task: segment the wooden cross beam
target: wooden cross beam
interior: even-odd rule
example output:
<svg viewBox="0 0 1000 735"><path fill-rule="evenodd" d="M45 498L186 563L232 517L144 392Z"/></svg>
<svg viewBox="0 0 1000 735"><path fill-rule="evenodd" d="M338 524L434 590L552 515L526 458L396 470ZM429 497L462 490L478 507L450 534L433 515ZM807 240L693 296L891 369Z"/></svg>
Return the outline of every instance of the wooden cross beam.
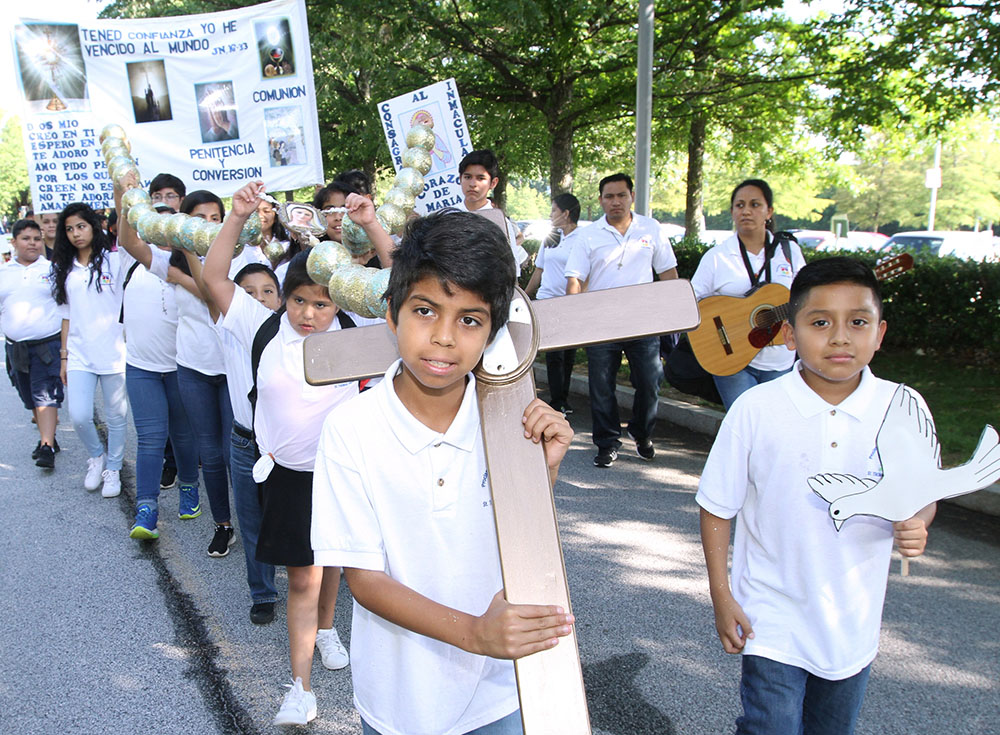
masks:
<svg viewBox="0 0 1000 735"><path fill-rule="evenodd" d="M692 329L700 322L692 287L686 280L669 280L530 302L520 288L514 299L506 333L501 332L487 350L475 373L506 599L513 604L553 604L572 611L552 492L542 447L524 439L521 418L524 408L536 397L532 366L537 352L621 341ZM591 731L575 629L554 648L514 661L525 735L588 735ZM394 335L383 325L311 335L304 342L306 381L315 385L358 380L382 375L398 355Z"/></svg>

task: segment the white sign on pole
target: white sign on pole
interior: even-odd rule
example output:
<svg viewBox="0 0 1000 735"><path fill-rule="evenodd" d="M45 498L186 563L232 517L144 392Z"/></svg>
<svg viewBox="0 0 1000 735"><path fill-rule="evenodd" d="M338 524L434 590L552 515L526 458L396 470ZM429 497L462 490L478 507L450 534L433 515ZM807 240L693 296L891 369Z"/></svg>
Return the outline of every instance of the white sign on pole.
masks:
<svg viewBox="0 0 1000 735"><path fill-rule="evenodd" d="M22 18L14 28L12 43L24 108L24 141L35 211L57 211L73 201L84 201L98 208L112 205L112 188L98 142L100 129L110 123L120 124L126 131L145 186L156 173L167 172L182 178L189 190L208 189L220 196L229 196L248 180L261 178L271 190L292 189L321 182L323 175L310 48L303 0L276 0L264 4L212 14L136 20L96 20L78 24Z"/></svg>
<svg viewBox="0 0 1000 735"><path fill-rule="evenodd" d="M939 189L942 185L942 171L940 167L927 168L925 174L925 187L931 189Z"/></svg>
<svg viewBox="0 0 1000 735"><path fill-rule="evenodd" d="M406 149L406 135L410 128L418 124L431 125L435 135L435 148L431 151L432 168L425 177L426 187L422 195L417 198L416 211L421 215L461 203L463 199L459 179L458 166L462 158L473 150L455 80L448 79L380 103L378 108L388 146L397 172L402 168L402 156Z"/></svg>

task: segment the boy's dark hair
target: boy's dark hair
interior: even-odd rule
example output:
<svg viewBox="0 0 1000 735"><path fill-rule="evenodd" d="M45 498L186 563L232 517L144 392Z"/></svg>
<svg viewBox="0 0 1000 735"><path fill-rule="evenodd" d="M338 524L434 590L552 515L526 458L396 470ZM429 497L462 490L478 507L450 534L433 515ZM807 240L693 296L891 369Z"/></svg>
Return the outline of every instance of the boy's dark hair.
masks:
<svg viewBox="0 0 1000 735"><path fill-rule="evenodd" d="M358 169L353 169L339 173L335 178L334 181L350 189L351 192L367 196L371 196L371 183L369 177L362 171Z"/></svg>
<svg viewBox="0 0 1000 735"><path fill-rule="evenodd" d="M36 229L41 235L41 228L39 224L33 220L27 219L21 219L14 223L11 229L11 237L15 239L19 236L20 233L26 229Z"/></svg>
<svg viewBox="0 0 1000 735"><path fill-rule="evenodd" d="M356 192L337 177L331 183L317 191L313 197L312 206L318 210L323 209L326 200L332 193L340 193L345 196Z"/></svg>
<svg viewBox="0 0 1000 735"><path fill-rule="evenodd" d="M297 254L290 260L285 276L281 294L283 301L287 301L295 290L304 285L319 285L312 279L308 273L307 267L308 251L304 251Z"/></svg>
<svg viewBox="0 0 1000 735"><path fill-rule="evenodd" d="M233 280L236 285L241 285L244 278L256 273L263 273L270 277L274 284L276 289L280 292L281 287L279 283L276 275L272 269L263 263L249 263L239 270L235 275Z"/></svg>
<svg viewBox="0 0 1000 735"><path fill-rule="evenodd" d="M62 305L68 303L66 291L66 279L73 266L77 251L70 241L66 233L66 222L69 217L76 216L82 219L90 225L92 232L91 251L88 263L90 270L88 285L93 284L98 292L102 291L101 278L103 274L103 263L104 253L110 251L112 246L111 240L101 227L101 222L97 213L86 203L72 203L62 210L59 217L52 254L52 272L54 276L52 286L53 297L57 304Z"/></svg>
<svg viewBox="0 0 1000 735"><path fill-rule="evenodd" d="M218 206L220 213L220 219L225 219L225 207L223 201L215 194L207 190L196 190L184 196L183 202L180 209L181 214L190 214L197 206L210 203Z"/></svg>
<svg viewBox="0 0 1000 735"><path fill-rule="evenodd" d="M553 198L553 203L561 210L567 212L570 219L574 224L578 223L581 209L579 200L573 194L567 193L562 193Z"/></svg>
<svg viewBox="0 0 1000 735"><path fill-rule="evenodd" d="M389 311L394 322L398 322L400 309L417 282L427 277L435 277L448 294L453 286L473 292L489 304L491 320L490 341L507 321L516 278L516 270L511 250L504 231L482 216L452 209L447 209L410 221L400 243L393 251L393 264L385 296L389 301Z"/></svg>
<svg viewBox="0 0 1000 735"><path fill-rule="evenodd" d="M633 181L630 176L624 173L616 173L603 178L599 183L599 195L603 195L603 190L606 184L618 182L622 182L626 183L629 192L633 192Z"/></svg>
<svg viewBox="0 0 1000 735"><path fill-rule="evenodd" d="M840 283L849 283L871 289L881 319L883 307L881 291L878 279L869 267L857 259L843 256L816 259L801 269L794 279L790 289L789 310L790 310L789 321L794 327L796 317L806 300L810 291L816 287Z"/></svg>
<svg viewBox="0 0 1000 735"><path fill-rule="evenodd" d="M466 155L461 161L459 165L459 175L463 174L468 167L474 165L479 165L486 169L491 179L499 178L499 162L492 150L487 149L473 151Z"/></svg>
<svg viewBox="0 0 1000 735"><path fill-rule="evenodd" d="M186 192L186 187L183 181L174 175L166 173L159 173L151 181L149 187L149 194L151 195L165 188L171 188L184 199Z"/></svg>

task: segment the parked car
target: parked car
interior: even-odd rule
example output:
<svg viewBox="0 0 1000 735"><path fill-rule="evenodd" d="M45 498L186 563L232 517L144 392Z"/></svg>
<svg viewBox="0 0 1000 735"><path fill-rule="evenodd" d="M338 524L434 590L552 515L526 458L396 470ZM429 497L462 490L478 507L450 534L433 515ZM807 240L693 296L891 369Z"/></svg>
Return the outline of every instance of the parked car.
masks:
<svg viewBox="0 0 1000 735"><path fill-rule="evenodd" d="M665 240L672 243L681 240L685 235L686 230L683 226L670 223L660 223L661 236Z"/></svg>
<svg viewBox="0 0 1000 735"><path fill-rule="evenodd" d="M885 235L877 232L857 231L848 232L847 236L838 238L833 232L810 230L792 230L801 246L810 247L820 252L837 250L854 251L869 250L878 251L882 249L889 238Z"/></svg>
<svg viewBox="0 0 1000 735"><path fill-rule="evenodd" d="M887 250L903 250L915 253L928 253L941 257L950 256L962 259L977 260L998 260L998 255L993 243L992 232L988 230L981 232L951 231L917 231L898 233L890 238L883 247Z"/></svg>

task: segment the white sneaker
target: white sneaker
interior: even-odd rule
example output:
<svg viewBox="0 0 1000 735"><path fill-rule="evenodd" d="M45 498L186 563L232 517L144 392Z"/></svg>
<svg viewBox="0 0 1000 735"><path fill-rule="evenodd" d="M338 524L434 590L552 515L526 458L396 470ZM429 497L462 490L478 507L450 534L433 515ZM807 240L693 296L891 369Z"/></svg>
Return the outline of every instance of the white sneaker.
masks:
<svg viewBox="0 0 1000 735"><path fill-rule="evenodd" d="M348 652L341 642L335 628L321 629L317 632L316 647L320 650L323 665L328 669L337 670L348 666L349 662Z"/></svg>
<svg viewBox="0 0 1000 735"><path fill-rule="evenodd" d="M120 470L105 469L102 474L103 481L102 494L103 498L110 498L117 497L121 493Z"/></svg>
<svg viewBox="0 0 1000 735"><path fill-rule="evenodd" d="M102 480L102 472L104 468L105 454L100 456L88 458L87 472L85 477L84 486L87 491L95 491L100 487Z"/></svg>
<svg viewBox="0 0 1000 735"><path fill-rule="evenodd" d="M286 693L280 708L273 722L274 725L306 725L317 716L316 698L312 691L303 691L301 678L297 677L289 687L289 691Z"/></svg>

